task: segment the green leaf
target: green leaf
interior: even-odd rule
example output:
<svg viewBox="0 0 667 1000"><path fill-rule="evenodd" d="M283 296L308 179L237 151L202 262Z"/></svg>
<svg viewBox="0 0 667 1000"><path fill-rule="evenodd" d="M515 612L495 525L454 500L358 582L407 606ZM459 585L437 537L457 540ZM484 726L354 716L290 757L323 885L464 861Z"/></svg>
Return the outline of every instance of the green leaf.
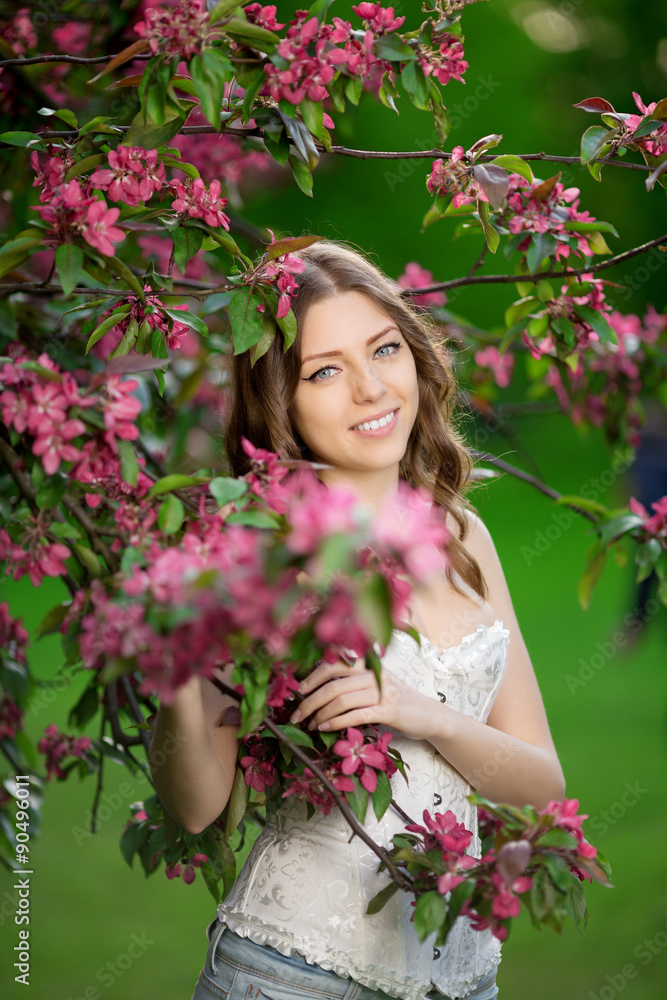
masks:
<svg viewBox="0 0 667 1000"><path fill-rule="evenodd" d="M254 74L245 89L242 107L242 120L246 123L252 115L252 108L254 99L266 80L266 76L263 67L260 67Z"/></svg>
<svg viewBox="0 0 667 1000"><path fill-rule="evenodd" d="M173 320L186 326L195 331L203 337L208 339L209 333L208 328L205 322L197 315L189 311L172 309L162 306L160 310Z"/></svg>
<svg viewBox="0 0 667 1000"><path fill-rule="evenodd" d="M252 527L274 530L281 525L277 516L265 511L255 510L254 509L234 512L227 517L227 522L231 524L240 524Z"/></svg>
<svg viewBox="0 0 667 1000"><path fill-rule="evenodd" d="M534 180L533 172L528 162L513 154L508 154L504 155L499 155L489 162L492 164L497 165L512 173L517 173L532 184Z"/></svg>
<svg viewBox="0 0 667 1000"><path fill-rule="evenodd" d="M133 487L137 487L139 467L137 457L132 443L128 440L122 440L118 439L117 444L121 465L121 472L123 480Z"/></svg>
<svg viewBox="0 0 667 1000"><path fill-rule="evenodd" d="M601 342L615 344L617 343L616 334L606 318L605 314L589 306L583 305L573 305L573 311L593 329L600 339Z"/></svg>
<svg viewBox="0 0 667 1000"><path fill-rule="evenodd" d="M368 793L361 785L355 775L354 779L355 785L355 791L351 792L345 792L345 797L354 813L361 823L364 823L368 804Z"/></svg>
<svg viewBox="0 0 667 1000"><path fill-rule="evenodd" d="M324 112L323 103L312 101L305 97L300 103L300 107L304 122L309 131L319 139L321 140L323 135L323 118Z"/></svg>
<svg viewBox="0 0 667 1000"><path fill-rule="evenodd" d="M256 364L256 363L270 348L276 334L276 325L271 315L265 310L262 321L263 331L261 339L250 349L251 368Z"/></svg>
<svg viewBox="0 0 667 1000"><path fill-rule="evenodd" d="M99 324L91 334L86 345L85 354L87 354L92 346L100 340L109 330L120 322L120 320L127 316L131 309L131 305L123 305L114 309L108 317Z"/></svg>
<svg viewBox="0 0 667 1000"><path fill-rule="evenodd" d="M309 733L296 726L288 724L276 726L282 733L296 745L312 748L315 746Z"/></svg>
<svg viewBox="0 0 667 1000"><path fill-rule="evenodd" d="M190 476L176 473L165 476L155 482L147 494L147 497L153 497L170 491L192 486L199 485L207 481L207 476Z"/></svg>
<svg viewBox="0 0 667 1000"><path fill-rule="evenodd" d="M237 767L230 797L227 806L225 824L225 834L227 838L231 838L232 834L235 832L244 816L247 807L248 791L248 787L245 782L244 773L241 767Z"/></svg>
<svg viewBox="0 0 667 1000"><path fill-rule="evenodd" d="M25 147L35 140L39 140L40 145L42 141L39 135L31 132L23 131L7 131L0 134L0 141L8 145L20 147Z"/></svg>
<svg viewBox="0 0 667 1000"><path fill-rule="evenodd" d="M285 127L287 134L292 140L303 162L311 173L319 163L319 153L312 136L303 121L292 118L279 109L278 113Z"/></svg>
<svg viewBox="0 0 667 1000"><path fill-rule="evenodd" d="M92 550L87 546L75 542L73 546L73 551L82 565L96 579L100 577L102 570L100 562L98 558Z"/></svg>
<svg viewBox="0 0 667 1000"><path fill-rule="evenodd" d="M243 480L224 477L217 477L210 482L209 487L209 491L221 508L231 501L236 501L246 494L248 490L248 484Z"/></svg>
<svg viewBox="0 0 667 1000"><path fill-rule="evenodd" d="M67 601L59 604L49 610L40 621L36 631L36 636L39 638L59 630L62 623L69 610L71 602Z"/></svg>
<svg viewBox="0 0 667 1000"><path fill-rule="evenodd" d="M488 202L478 201L478 210L481 223L487 245L490 251L495 254L498 248L500 240L500 236L498 232L489 220L489 206Z"/></svg>
<svg viewBox="0 0 667 1000"><path fill-rule="evenodd" d="M421 110L429 110L430 92L430 86L418 61L410 61L404 67L400 75L402 84L407 92L410 96L413 104Z"/></svg>
<svg viewBox="0 0 667 1000"><path fill-rule="evenodd" d="M588 921L588 912L586 904L584 888L582 882L574 873L570 873L570 883L565 901L565 905L568 913L573 920L578 929L585 929Z"/></svg>
<svg viewBox="0 0 667 1000"><path fill-rule="evenodd" d="M203 240L203 232L199 227L179 225L170 234L174 244L174 261L179 270L184 274L186 270L188 262L200 251Z"/></svg>
<svg viewBox="0 0 667 1000"><path fill-rule="evenodd" d="M104 258L106 266L124 280L130 289L135 292L141 303L145 308L146 302L143 288L138 279L124 262L115 256Z"/></svg>
<svg viewBox="0 0 667 1000"><path fill-rule="evenodd" d="M121 835L120 844L121 854L128 865L132 867L134 856L143 842L147 837L149 832L148 827L138 823L131 822Z"/></svg>
<svg viewBox="0 0 667 1000"><path fill-rule="evenodd" d="M374 50L374 54L383 59L396 62L409 61L414 61L418 58L415 50L403 42L400 37L392 33L379 36L375 39Z"/></svg>
<svg viewBox="0 0 667 1000"><path fill-rule="evenodd" d="M382 771L377 771L377 777L378 781L376 790L371 795L375 814L378 820L380 820L390 805L392 796L392 792L390 782L386 773Z"/></svg>
<svg viewBox="0 0 667 1000"><path fill-rule="evenodd" d="M241 5L238 0L218 0L214 7L210 10L209 15L210 22L212 24L230 14Z"/></svg>
<svg viewBox="0 0 667 1000"><path fill-rule="evenodd" d="M294 238L287 238L274 242L267 247L266 254L267 261L271 261L281 256L306 248L319 241L326 238L321 236L311 235Z"/></svg>
<svg viewBox="0 0 667 1000"><path fill-rule="evenodd" d="M225 84L233 78L233 66L223 51L217 48L207 47L189 61L189 68L197 95L200 99L202 111L207 120L218 132L220 128L220 120Z"/></svg>
<svg viewBox="0 0 667 1000"><path fill-rule="evenodd" d="M137 339L139 331L139 326L136 317L133 316L128 324L118 345L109 353L108 360L110 361L117 357L121 357L127 355L134 345Z"/></svg>
<svg viewBox="0 0 667 1000"><path fill-rule="evenodd" d="M438 930L446 918L447 906L443 897L437 891L430 891L418 897L414 913L414 927L420 942L424 942L431 933Z"/></svg>
<svg viewBox="0 0 667 1000"><path fill-rule="evenodd" d="M37 490L35 500L37 505L40 510L45 510L57 507L65 493L68 485L68 480L64 475L56 474L42 480Z"/></svg>
<svg viewBox="0 0 667 1000"><path fill-rule="evenodd" d="M257 307L264 304L259 296L249 290L239 290L234 294L229 306L229 315L232 328L232 337L235 355L241 354L257 343L261 339L263 332L262 313L258 311Z"/></svg>
<svg viewBox="0 0 667 1000"><path fill-rule="evenodd" d="M585 164L595 160L602 147L605 143L616 131L616 129L609 130L603 126L594 125L588 128L583 134L581 138L581 147L580 156L582 164Z"/></svg>
<svg viewBox="0 0 667 1000"><path fill-rule="evenodd" d="M160 506L158 514L158 527L166 534L172 534L179 530L183 522L185 510L182 503L175 495L169 495Z"/></svg>
<svg viewBox="0 0 667 1000"><path fill-rule="evenodd" d="M430 83L430 104L435 123L438 136L441 145L445 143L451 130L451 122L446 108L443 102L441 91L436 81L432 77Z"/></svg>
<svg viewBox="0 0 667 1000"><path fill-rule="evenodd" d="M165 110L163 124L158 124L141 109L133 120L124 138L123 145L138 146L145 149L154 149L166 144L172 138L181 131L193 107L197 106L198 102L180 100L181 110L169 109Z"/></svg>
<svg viewBox="0 0 667 1000"><path fill-rule="evenodd" d="M592 592L605 566L607 558L607 551L598 551L593 546L594 556L589 554L587 566L578 583L578 599L583 610L587 610L589 606Z"/></svg>
<svg viewBox="0 0 667 1000"><path fill-rule="evenodd" d="M571 231L579 233L589 233L601 231L610 233L617 237L619 235L615 227L611 223L599 221L591 222L583 222L572 220L564 223L563 229L567 231Z"/></svg>
<svg viewBox="0 0 667 1000"><path fill-rule="evenodd" d="M367 907L366 913L372 915L380 911L386 904L396 893L399 889L398 885L392 881L374 897L372 898Z"/></svg>
<svg viewBox="0 0 667 1000"><path fill-rule="evenodd" d="M527 264L531 275L535 274L539 268L543 260L550 256L557 249L558 243L557 239L553 236L547 233L535 233L532 238L526 257Z"/></svg>
<svg viewBox="0 0 667 1000"><path fill-rule="evenodd" d="M297 331L297 325L296 318L291 307L286 315L275 320L283 333L283 350L287 351L290 346L294 343Z"/></svg>
<svg viewBox="0 0 667 1000"><path fill-rule="evenodd" d="M574 848L578 845L575 837L562 828L555 827L542 834L536 842L536 845L541 847Z"/></svg>
<svg viewBox="0 0 667 1000"><path fill-rule="evenodd" d="M243 44L268 54L272 53L280 41L280 37L272 31L237 17L232 17L224 26L225 33L238 40Z"/></svg>

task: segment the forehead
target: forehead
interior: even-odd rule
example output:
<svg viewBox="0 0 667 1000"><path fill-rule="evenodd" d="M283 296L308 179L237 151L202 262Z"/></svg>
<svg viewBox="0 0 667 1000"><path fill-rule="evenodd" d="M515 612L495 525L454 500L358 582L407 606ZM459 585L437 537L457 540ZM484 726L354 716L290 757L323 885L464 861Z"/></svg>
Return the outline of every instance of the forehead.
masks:
<svg viewBox="0 0 667 1000"><path fill-rule="evenodd" d="M304 359L310 354L328 350L343 350L365 345L368 338L395 323L389 314L377 303L366 294L358 291L351 291L330 296L312 305L307 312L302 329L301 354Z"/></svg>

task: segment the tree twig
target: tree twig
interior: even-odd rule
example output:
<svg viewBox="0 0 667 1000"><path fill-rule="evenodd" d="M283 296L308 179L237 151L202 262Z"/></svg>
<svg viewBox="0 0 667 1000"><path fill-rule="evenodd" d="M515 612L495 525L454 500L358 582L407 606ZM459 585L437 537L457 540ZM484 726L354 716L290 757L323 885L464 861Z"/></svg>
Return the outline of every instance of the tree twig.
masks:
<svg viewBox="0 0 667 1000"><path fill-rule="evenodd" d="M277 738L287 746L294 755L309 767L334 799L338 807L355 834L359 836L384 864L392 879L399 887L407 891L411 891L412 883L408 876L395 865L388 853L373 840L362 825L341 793L312 759L304 750L288 738L272 720L265 716L263 723ZM233 688L216 678L211 678L212 682L221 692L230 696L237 701L241 701L241 696Z"/></svg>

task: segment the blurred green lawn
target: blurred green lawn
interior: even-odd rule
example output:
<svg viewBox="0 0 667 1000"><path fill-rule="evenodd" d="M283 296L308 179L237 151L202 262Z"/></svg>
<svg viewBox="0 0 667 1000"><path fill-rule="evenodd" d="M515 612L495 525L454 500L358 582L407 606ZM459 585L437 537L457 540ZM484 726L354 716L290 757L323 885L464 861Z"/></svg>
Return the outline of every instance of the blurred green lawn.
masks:
<svg viewBox="0 0 667 1000"><path fill-rule="evenodd" d="M474 500L491 531L506 573L517 615L539 679L555 741L567 779L567 796L580 798L581 808L590 814L587 835L612 860L615 888L587 887L590 921L582 935L569 923L561 938L548 930L537 932L521 916L506 943L499 978L502 1000L612 1000L621 981L627 1000L657 1000L665 994L666 938L664 826L665 778L665 639L667 611L662 607L636 650L616 650L588 682L571 690L566 681L608 640L634 602L629 571L609 565L586 613L577 605L576 586L588 542L586 522L577 518L530 567L521 549L534 546L536 535L554 524L551 501L509 476L475 494ZM94 791L93 781L52 783L46 794L43 835L31 847L31 991L27 994L11 981L7 999L26 995L43 1000L117 998L121 1000L186 1000L191 994L205 950L204 928L214 915L214 904L199 877L191 887L160 872L147 881L139 869L129 870L117 847L130 802L143 797L146 789L113 765L108 770L99 832L89 837L85 833ZM585 440L557 416L516 425L525 444L538 456L544 478L563 492L576 492L610 468L607 453L596 434ZM4 586L13 607L31 630L57 595L54 587L35 592L24 582ZM3 871L0 884L1 965L9 971L18 938L10 880ZM28 718L28 730L36 736L49 721L64 726L71 693L66 689ZM58 662L58 641L53 636L32 647L31 664L40 677L54 677ZM621 477L600 500L612 504L624 500L625 483ZM496 453L507 454L503 440L492 438L488 446ZM656 955L641 945L648 938Z"/></svg>

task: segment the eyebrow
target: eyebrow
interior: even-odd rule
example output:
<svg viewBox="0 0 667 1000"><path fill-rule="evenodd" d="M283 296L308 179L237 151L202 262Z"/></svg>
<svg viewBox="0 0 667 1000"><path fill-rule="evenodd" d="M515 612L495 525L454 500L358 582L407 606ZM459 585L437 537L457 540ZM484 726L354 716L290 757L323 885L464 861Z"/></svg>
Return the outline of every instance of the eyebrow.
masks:
<svg viewBox="0 0 667 1000"><path fill-rule="evenodd" d="M302 360L302 365L311 361L322 358L328 358L341 356L344 353L340 351L331 351L309 356ZM400 331L396 324L392 324L371 337L366 341L366 346L370 346L376 341L392 330L396 330Z"/></svg>

